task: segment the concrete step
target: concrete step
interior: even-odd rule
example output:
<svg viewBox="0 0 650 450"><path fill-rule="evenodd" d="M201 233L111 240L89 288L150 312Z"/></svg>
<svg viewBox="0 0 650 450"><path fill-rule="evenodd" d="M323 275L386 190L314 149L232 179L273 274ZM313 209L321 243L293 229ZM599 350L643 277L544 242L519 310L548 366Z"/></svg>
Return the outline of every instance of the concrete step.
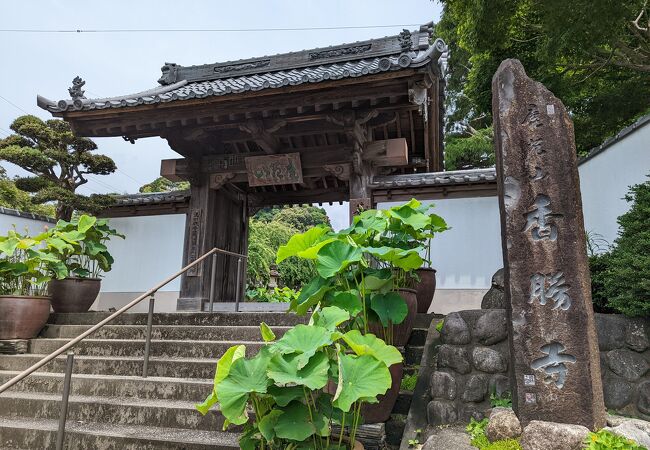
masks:
<svg viewBox="0 0 650 450"><path fill-rule="evenodd" d="M174 313L154 313L153 318L153 325L188 325L211 326L258 326L262 321L271 326L290 326L308 321L308 317L280 312L259 312L251 313L241 312L237 313L231 312L216 313L194 312L185 313L181 312ZM47 324L66 325L93 325L110 316L111 312L95 312L91 311L83 313L52 313ZM111 321L110 325L147 325L147 313L125 313Z"/></svg>
<svg viewBox="0 0 650 450"><path fill-rule="evenodd" d="M66 427L64 449L139 450L229 450L239 449L238 434L212 431L189 430L173 428L92 423L81 423L70 421ZM0 447L4 450L54 450L58 421L53 419L0 418Z"/></svg>
<svg viewBox="0 0 650 450"><path fill-rule="evenodd" d="M180 326L166 325L152 326L152 340L188 340L227 341L231 340L248 341L261 341L260 326L198 326L184 325ZM146 339L146 325L106 325L88 337L94 339L119 339L142 340ZM75 338L89 329L92 325L62 325L48 324L40 334L40 338ZM283 335L289 327L281 326L279 327L271 327L278 338Z"/></svg>
<svg viewBox="0 0 650 450"><path fill-rule="evenodd" d="M169 358L151 357L149 363L149 377L166 377L186 379L210 379L214 377L217 358L211 359L185 358ZM75 356L73 372L85 374L137 376L142 375L143 358L127 356L118 357L112 356L81 356ZM11 371L23 371L47 355L43 354L25 354L23 355L0 355L0 370ZM44 372L56 372L61 373L65 371L65 356L60 356L38 370Z"/></svg>
<svg viewBox="0 0 650 450"><path fill-rule="evenodd" d="M224 417L217 409L213 409L203 417L194 407L194 402L189 400L160 400L129 398L116 398L70 395L68 407L68 418L70 422L110 424L117 425L155 425L160 427L177 428L210 431L217 431L223 429ZM34 419L48 419L57 420L60 414L61 402L61 394L52 394L7 391L0 396L0 416L6 418L28 417Z"/></svg>
<svg viewBox="0 0 650 450"><path fill-rule="evenodd" d="M163 377L149 377L85 374L75 374L71 386L71 395L109 397L113 398L119 397L139 399L201 401L208 395L213 386L213 379L186 379ZM64 375L60 373L36 372L12 387L8 392L49 393L57 393L62 392ZM18 371L0 371L0 384L4 383L19 373Z"/></svg>
<svg viewBox="0 0 650 450"><path fill-rule="evenodd" d="M177 357L188 358L203 358L218 359L230 347L234 345L246 345L248 355L256 353L263 343L248 341L197 341L175 340L151 340L150 356L173 358ZM136 357L144 355L145 340L119 339L94 339L86 338L74 346L74 354L92 356L107 356L118 357L125 356ZM30 353L48 354L68 343L69 339L54 338L52 339L34 339L30 341Z"/></svg>

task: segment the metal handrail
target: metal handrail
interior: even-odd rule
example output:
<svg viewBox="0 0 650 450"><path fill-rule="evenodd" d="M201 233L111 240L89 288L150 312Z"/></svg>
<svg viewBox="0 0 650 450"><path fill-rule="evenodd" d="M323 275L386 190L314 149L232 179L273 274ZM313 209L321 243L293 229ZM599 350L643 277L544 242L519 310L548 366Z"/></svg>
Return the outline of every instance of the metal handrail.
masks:
<svg viewBox="0 0 650 450"><path fill-rule="evenodd" d="M0 386L0 394L8 389L75 345L88 336L101 328L148 297L151 297L150 306L148 314L147 333L147 339L144 358L144 370L143 377L146 377L146 369L148 365L148 351L151 338L151 320L153 313L153 297L157 291L184 273L191 268L203 261L211 255L214 255L213 262L212 276L214 277L216 273L215 265L217 253L238 257L238 269L240 269L242 259L247 259L246 255L228 251L217 248L213 248L174 274L167 278L151 289L136 298L129 303L61 347L43 358L8 381ZM236 310L238 310L239 298L241 287L237 286ZM212 279L210 297L214 301L214 280ZM237 279L240 280L240 271L238 270Z"/></svg>

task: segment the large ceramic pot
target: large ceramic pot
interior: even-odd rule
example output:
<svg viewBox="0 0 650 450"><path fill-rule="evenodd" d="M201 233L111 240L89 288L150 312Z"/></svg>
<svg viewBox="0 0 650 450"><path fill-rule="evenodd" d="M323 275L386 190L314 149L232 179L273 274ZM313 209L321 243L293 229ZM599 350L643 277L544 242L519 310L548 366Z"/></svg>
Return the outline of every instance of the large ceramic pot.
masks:
<svg viewBox="0 0 650 450"><path fill-rule="evenodd" d="M436 270L431 268L421 268L415 271L420 280L416 288L417 298L417 312L426 314L427 313L432 302L436 286Z"/></svg>
<svg viewBox="0 0 650 450"><path fill-rule="evenodd" d="M403 372L403 363L399 363L391 366L389 370L391 374L392 382L391 386L385 395L378 396L379 403L367 404L362 405L361 412L365 423L381 423L385 422L389 419L399 394Z"/></svg>
<svg viewBox="0 0 650 450"><path fill-rule="evenodd" d="M40 331L45 325L48 319L50 311L50 298L38 296L0 296L0 340L29 339L36 337Z"/></svg>
<svg viewBox="0 0 650 450"><path fill-rule="evenodd" d="M70 313L87 312L96 299L99 293L101 285L101 279L97 278L87 278L69 277L61 280L51 280L49 284L49 290L54 311L58 313Z"/></svg>
<svg viewBox="0 0 650 450"><path fill-rule="evenodd" d="M414 322L417 312L417 302L416 291L413 289L399 288L398 292L406 302L408 309L408 314L402 323L392 326L393 341L392 345L399 347L405 346L409 339L413 328ZM384 333L381 324L377 323L369 323L369 331L379 337L383 337Z"/></svg>

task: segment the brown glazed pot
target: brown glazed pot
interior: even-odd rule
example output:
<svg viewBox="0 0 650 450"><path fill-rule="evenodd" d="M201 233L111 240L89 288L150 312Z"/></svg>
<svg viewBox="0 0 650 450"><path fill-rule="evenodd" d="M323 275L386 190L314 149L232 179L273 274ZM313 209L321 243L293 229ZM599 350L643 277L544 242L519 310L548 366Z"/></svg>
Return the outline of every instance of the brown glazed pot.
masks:
<svg viewBox="0 0 650 450"><path fill-rule="evenodd" d="M393 326L393 341L392 345L399 347L405 346L409 339L413 328L415 317L417 313L417 299L415 289L399 288L398 292L406 302L408 309L408 314L402 323ZM379 337L383 338L384 335L382 326L378 323L371 322L369 325L369 331Z"/></svg>
<svg viewBox="0 0 650 450"><path fill-rule="evenodd" d="M369 403L363 404L361 408L361 413L365 423L381 423L385 422L389 419L399 394L403 372L403 363L398 363L391 366L389 370L391 374L392 382L391 386L385 395L378 396L379 402L371 404Z"/></svg>
<svg viewBox="0 0 650 450"><path fill-rule="evenodd" d="M420 279L420 280L416 288L417 296L417 312L426 314L427 313L432 302L436 286L436 270L431 268L421 268L416 270L416 273Z"/></svg>
<svg viewBox="0 0 650 450"><path fill-rule="evenodd" d="M58 313L70 313L87 312L96 299L99 293L101 285L101 279L97 278L89 278L70 277L60 280L51 280L49 284L49 290L54 311Z"/></svg>
<svg viewBox="0 0 650 450"><path fill-rule="evenodd" d="M0 340L29 339L36 337L40 331L45 325L49 317L50 309L50 298L38 296L0 296Z"/></svg>

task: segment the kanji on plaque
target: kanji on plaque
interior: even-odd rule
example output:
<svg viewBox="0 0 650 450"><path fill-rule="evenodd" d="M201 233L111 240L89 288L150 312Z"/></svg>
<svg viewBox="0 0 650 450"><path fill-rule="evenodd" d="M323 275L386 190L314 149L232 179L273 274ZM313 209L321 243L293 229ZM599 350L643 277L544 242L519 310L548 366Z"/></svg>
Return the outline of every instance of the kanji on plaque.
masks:
<svg viewBox="0 0 650 450"><path fill-rule="evenodd" d="M299 184L303 182L303 177L299 153L249 157L245 158L245 163L247 171L249 186L261 186L291 184Z"/></svg>

